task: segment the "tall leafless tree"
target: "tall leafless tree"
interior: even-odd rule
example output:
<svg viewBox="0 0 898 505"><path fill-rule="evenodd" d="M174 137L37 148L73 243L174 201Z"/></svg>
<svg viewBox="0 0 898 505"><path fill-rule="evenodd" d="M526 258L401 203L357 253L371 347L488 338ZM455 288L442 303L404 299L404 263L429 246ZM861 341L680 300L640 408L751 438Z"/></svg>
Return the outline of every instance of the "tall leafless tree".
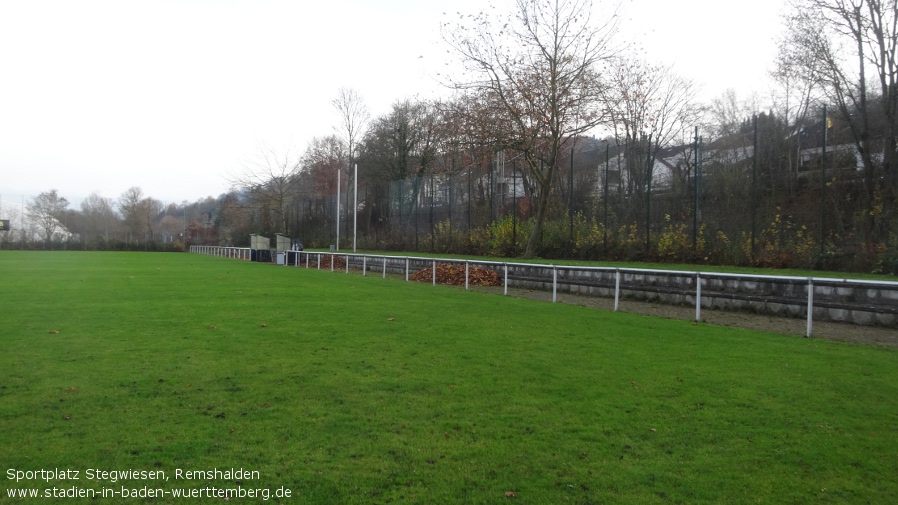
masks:
<svg viewBox="0 0 898 505"><path fill-rule="evenodd" d="M408 99L395 101L389 113L375 119L367 133L362 144L362 156L366 164L366 174L382 181L408 181L399 197L400 211L405 216L410 216L412 208L417 200L421 187L421 178L435 168L438 154L442 154L442 137L444 130L442 123L442 108L439 103Z"/></svg>
<svg viewBox="0 0 898 505"><path fill-rule="evenodd" d="M83 217L85 237L82 238L87 241L91 241L96 240L101 237L108 238L108 233L117 231L119 221L115 213L112 200L108 198L103 197L97 193L93 193L81 202L81 213Z"/></svg>
<svg viewBox="0 0 898 505"><path fill-rule="evenodd" d="M347 190L345 194L346 202L346 209L350 208L350 193L348 189L354 186L352 178L356 176L353 167L358 145L364 135L370 116L362 98L357 91L351 88L340 88L337 98L331 102L340 115L340 124L335 129L344 143L348 151L346 166L346 174ZM349 228L350 213L347 212L345 218L346 227Z"/></svg>
<svg viewBox="0 0 898 505"><path fill-rule="evenodd" d="M339 88L337 99L332 100L332 104L339 114L340 118L339 126L334 128L348 150L347 173L351 171L358 145L365 133L370 117L369 113L363 99L357 91L351 88Z"/></svg>
<svg viewBox="0 0 898 505"><path fill-rule="evenodd" d="M617 57L605 74L605 99L609 105L610 121L617 143L642 151L641 159L625 164L626 180L629 189L641 197L646 180L645 157L653 158L660 147L665 147L673 141L682 141L689 136L688 130L698 121L701 111L696 100L697 87L694 82L675 73L671 67L651 64L634 57ZM647 144L649 134L653 143Z"/></svg>
<svg viewBox="0 0 898 505"><path fill-rule="evenodd" d="M776 86L771 95L773 108L783 119L786 125L789 139L796 139L801 130L805 125L811 110L816 105L823 103L825 97L821 80L814 65L807 65L807 58L801 45L793 43L794 31L797 27L795 20L788 20L786 34L778 41L779 49L771 76ZM786 157L786 168L790 174L796 174L800 164L797 147L789 151L795 154Z"/></svg>
<svg viewBox="0 0 898 505"><path fill-rule="evenodd" d="M812 78L826 93L828 102L834 104L850 129L862 164L866 203L864 232L869 244L886 241L895 231L895 213L898 200L898 2L891 0L793 0L794 11L788 18L789 34L780 50L785 54L794 56L794 62L808 78Z"/></svg>
<svg viewBox="0 0 898 505"><path fill-rule="evenodd" d="M591 0L517 0L513 14L504 16L483 12L443 25L444 39L456 52L471 79L449 82L459 91L487 97L499 120L496 125L499 145L519 152L539 190L536 221L526 246L525 257L533 257L539 246L549 201L552 196L553 174L562 158L561 151L567 141L592 129L607 120L607 108L603 98L598 67L616 53L611 38L617 31L617 17L613 12L604 20L593 19L593 6Z"/></svg>
<svg viewBox="0 0 898 505"><path fill-rule="evenodd" d="M39 227L48 245L51 243L56 233L63 229L64 227L60 220L66 209L69 203L67 199L59 195L57 189L53 189L49 191L41 193L27 204L27 213L30 219Z"/></svg>
<svg viewBox="0 0 898 505"><path fill-rule="evenodd" d="M141 232L141 223L139 203L144 197L142 189L135 186L128 189L120 195L117 204L125 229L132 235L129 239L139 237Z"/></svg>
<svg viewBox="0 0 898 505"><path fill-rule="evenodd" d="M142 236L144 242L148 241L154 236L153 223L154 218L164 209L162 202L151 197L144 195L142 189L138 187L131 187L120 196L118 203L119 210L126 228L131 233L130 240L140 241Z"/></svg>
<svg viewBox="0 0 898 505"><path fill-rule="evenodd" d="M231 178L232 189L247 196L245 202L258 215L260 226L272 233L287 233L289 205L300 195L301 183L299 176L300 161L289 151L282 153L261 144L252 159L245 163L243 173Z"/></svg>
<svg viewBox="0 0 898 505"><path fill-rule="evenodd" d="M695 124L700 112L696 100L697 87L694 82L675 73L672 67L652 64L632 57L618 59L609 67L605 77L606 84L605 95L610 107L610 121L617 137L632 140L651 133L657 145L664 146Z"/></svg>
<svg viewBox="0 0 898 505"><path fill-rule="evenodd" d="M301 170L306 181L305 189L309 197L320 198L331 196L336 193L336 171L344 169L347 165L347 150L345 142L339 137L334 135L323 137L316 137L309 144L300 161Z"/></svg>

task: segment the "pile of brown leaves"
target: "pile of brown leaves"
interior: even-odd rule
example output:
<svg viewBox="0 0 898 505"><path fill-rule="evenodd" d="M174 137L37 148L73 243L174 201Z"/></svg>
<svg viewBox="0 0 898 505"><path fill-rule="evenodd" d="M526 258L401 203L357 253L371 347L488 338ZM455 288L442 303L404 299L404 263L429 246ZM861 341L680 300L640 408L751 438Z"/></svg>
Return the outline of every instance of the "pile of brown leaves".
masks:
<svg viewBox="0 0 898 505"><path fill-rule="evenodd" d="M445 284L463 286L465 285L465 264L438 263L436 266L436 282L440 284ZM497 272L482 267L471 265L468 272L468 283L472 286L502 286L502 281L500 276ZM429 267L410 275L410 279L423 282L432 282L433 276L433 269Z"/></svg>
<svg viewBox="0 0 898 505"><path fill-rule="evenodd" d="M345 256L333 256L333 264L334 270L345 270L346 266L346 261ZM320 264L320 269L325 270L331 270L331 257L325 256L321 256ZM318 269L318 260L316 256L309 257L308 265L309 269ZM300 266L305 267L307 262L303 261Z"/></svg>

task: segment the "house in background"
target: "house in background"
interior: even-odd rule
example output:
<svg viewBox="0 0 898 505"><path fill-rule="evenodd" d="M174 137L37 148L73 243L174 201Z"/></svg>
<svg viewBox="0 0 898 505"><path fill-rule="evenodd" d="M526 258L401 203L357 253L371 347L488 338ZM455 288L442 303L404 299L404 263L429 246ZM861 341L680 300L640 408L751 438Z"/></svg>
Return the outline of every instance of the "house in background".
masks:
<svg viewBox="0 0 898 505"><path fill-rule="evenodd" d="M826 170L832 170L845 176L851 177L855 176L864 169L863 161L848 125L844 121L829 118L826 123L822 120L800 127L792 140L797 147L797 170L799 179L818 178L823 157L824 127L826 127ZM879 152L873 154L874 160L882 162L883 155L880 145Z"/></svg>
<svg viewBox="0 0 898 505"><path fill-rule="evenodd" d="M649 167L645 144L630 145L626 143L616 143L612 138L602 141L603 146L600 150L594 194L600 197L606 192L606 186L609 194L627 196L644 191L646 184ZM695 149L694 143L653 149L651 167L651 186L653 192L670 190L679 183L686 183L692 175L695 163L694 157Z"/></svg>

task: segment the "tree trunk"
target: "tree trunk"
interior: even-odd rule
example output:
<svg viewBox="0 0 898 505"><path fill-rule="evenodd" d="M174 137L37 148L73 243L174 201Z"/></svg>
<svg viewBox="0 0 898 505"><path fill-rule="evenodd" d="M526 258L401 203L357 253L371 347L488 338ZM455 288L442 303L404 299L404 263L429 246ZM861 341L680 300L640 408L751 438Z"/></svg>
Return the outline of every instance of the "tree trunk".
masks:
<svg viewBox="0 0 898 505"><path fill-rule="evenodd" d="M527 243L523 258L530 259L535 257L536 251L541 242L542 231L547 212L548 204L550 198L554 167L554 162L548 168L543 177L538 177L539 185L539 196L538 200L536 222Z"/></svg>
<svg viewBox="0 0 898 505"><path fill-rule="evenodd" d="M542 230L546 212L548 200L548 192L545 188L541 188L538 200L536 221L529 237L523 257L527 259L531 259L535 256L536 250L539 245L541 240Z"/></svg>

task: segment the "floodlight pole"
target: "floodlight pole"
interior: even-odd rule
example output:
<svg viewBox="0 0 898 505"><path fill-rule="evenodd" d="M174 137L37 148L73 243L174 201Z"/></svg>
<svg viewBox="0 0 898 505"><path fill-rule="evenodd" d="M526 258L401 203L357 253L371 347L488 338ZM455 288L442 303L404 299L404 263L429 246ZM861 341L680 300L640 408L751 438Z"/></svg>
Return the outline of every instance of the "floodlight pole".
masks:
<svg viewBox="0 0 898 505"><path fill-rule="evenodd" d="M648 152L647 155L646 188L646 254L650 253L650 243L651 207L651 186L653 174L653 159L651 147L652 147L652 134L649 134L647 148Z"/></svg>
<svg viewBox="0 0 898 505"><path fill-rule="evenodd" d="M604 193L603 201L604 206L603 229L603 252L607 255L608 220L608 200L609 194L608 185L608 174L610 162L610 142L606 142L606 158L604 174L604 187L603 189ZM618 162L618 172L620 172L620 167ZM619 146L618 148L618 154L619 152Z"/></svg>
<svg viewBox="0 0 898 505"><path fill-rule="evenodd" d="M340 222L340 205L341 183L341 170L343 169L338 169L337 176L337 187L336 210L336 233L335 250L339 252L340 228L339 224Z"/></svg>
<svg viewBox="0 0 898 505"><path fill-rule="evenodd" d="M694 154L695 158L693 180L694 187L693 192L694 201L693 214L693 251L698 252L697 246L698 242L700 207L701 199L700 195L701 187L702 140L698 134L699 130L698 126L695 126L694 149Z"/></svg>
<svg viewBox="0 0 898 505"><path fill-rule="evenodd" d="M357 164L354 164L354 173L353 177L354 185L354 195L353 218L353 252L356 253L357 237L357 223L358 201L358 177L358 169Z"/></svg>
<svg viewBox="0 0 898 505"><path fill-rule="evenodd" d="M757 184L758 139L758 116L756 113L753 119L753 144L752 167L751 190L751 226L750 249L750 259L754 261L756 237L756 228L757 192L756 188Z"/></svg>
<svg viewBox="0 0 898 505"><path fill-rule="evenodd" d="M826 160L828 120L827 105L823 104L823 123L821 163L821 172L820 177L821 181L820 192L820 257L822 261L825 250L825 241L826 231L824 198L826 194L826 180L825 176Z"/></svg>
<svg viewBox="0 0 898 505"><path fill-rule="evenodd" d="M574 242L574 216L573 218L574 210L574 197L573 193L574 189L574 148L572 144L570 151L570 160L569 183L569 240L572 245Z"/></svg>

